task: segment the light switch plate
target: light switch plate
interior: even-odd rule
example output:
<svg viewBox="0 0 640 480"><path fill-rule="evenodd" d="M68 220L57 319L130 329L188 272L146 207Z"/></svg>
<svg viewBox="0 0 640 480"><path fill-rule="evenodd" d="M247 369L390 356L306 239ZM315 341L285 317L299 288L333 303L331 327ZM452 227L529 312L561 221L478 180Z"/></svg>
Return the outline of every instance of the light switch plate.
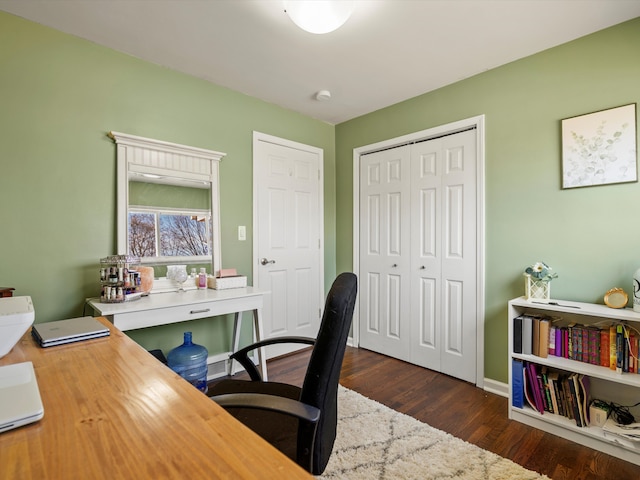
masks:
<svg viewBox="0 0 640 480"><path fill-rule="evenodd" d="M238 240L241 241L245 241L246 239L246 226L238 226Z"/></svg>

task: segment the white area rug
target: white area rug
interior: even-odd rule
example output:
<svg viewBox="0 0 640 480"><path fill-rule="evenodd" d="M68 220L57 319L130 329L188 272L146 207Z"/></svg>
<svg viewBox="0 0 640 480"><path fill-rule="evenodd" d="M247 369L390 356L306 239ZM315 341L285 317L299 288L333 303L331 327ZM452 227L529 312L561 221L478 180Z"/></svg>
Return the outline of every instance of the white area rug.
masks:
<svg viewBox="0 0 640 480"><path fill-rule="evenodd" d="M413 479L500 480L539 480L548 478L492 453L391 409L344 387L340 387L338 395L338 425L337 436L332 455L324 474L318 479L363 480Z"/></svg>

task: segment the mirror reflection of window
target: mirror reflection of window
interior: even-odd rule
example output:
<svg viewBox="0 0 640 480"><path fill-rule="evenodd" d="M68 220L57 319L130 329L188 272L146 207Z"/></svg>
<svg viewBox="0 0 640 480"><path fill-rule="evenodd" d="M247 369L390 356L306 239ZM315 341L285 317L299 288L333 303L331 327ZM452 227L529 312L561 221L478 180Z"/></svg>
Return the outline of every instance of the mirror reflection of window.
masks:
<svg viewBox="0 0 640 480"><path fill-rule="evenodd" d="M149 213L137 212L130 210L128 219L129 243L129 250L130 254L139 257L155 257L157 251L157 215L153 213Z"/></svg>
<svg viewBox="0 0 640 480"><path fill-rule="evenodd" d="M159 214L160 246L160 256L205 256L209 255L211 250L210 246L211 242L210 229L208 228L207 215L198 215L193 213L182 214ZM197 221L201 217L204 221Z"/></svg>
<svg viewBox="0 0 640 480"><path fill-rule="evenodd" d="M163 211L151 211L143 209L130 208L128 226L129 251L133 255L143 258L166 257L189 257L210 256L212 249L212 239L211 216L205 211L194 211L174 213Z"/></svg>
<svg viewBox="0 0 640 480"><path fill-rule="evenodd" d="M212 256L213 231L211 217L210 201L211 197L209 189L201 186L180 186L161 183L129 180L128 238L130 254L140 257L143 263L157 262L168 258L171 262L184 261L188 263L200 262Z"/></svg>

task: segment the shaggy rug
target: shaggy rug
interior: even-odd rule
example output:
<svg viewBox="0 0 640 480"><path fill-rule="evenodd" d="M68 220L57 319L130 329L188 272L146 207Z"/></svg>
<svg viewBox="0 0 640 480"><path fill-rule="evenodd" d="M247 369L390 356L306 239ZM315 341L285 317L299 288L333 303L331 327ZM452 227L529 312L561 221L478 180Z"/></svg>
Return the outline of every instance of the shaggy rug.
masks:
<svg viewBox="0 0 640 480"><path fill-rule="evenodd" d="M338 398L338 418L337 436L332 455L323 476L315 477L323 480L336 479L345 480L428 479L493 480L541 480L547 477L526 469L515 463L425 424L409 416L402 414L346 388L340 387Z"/></svg>

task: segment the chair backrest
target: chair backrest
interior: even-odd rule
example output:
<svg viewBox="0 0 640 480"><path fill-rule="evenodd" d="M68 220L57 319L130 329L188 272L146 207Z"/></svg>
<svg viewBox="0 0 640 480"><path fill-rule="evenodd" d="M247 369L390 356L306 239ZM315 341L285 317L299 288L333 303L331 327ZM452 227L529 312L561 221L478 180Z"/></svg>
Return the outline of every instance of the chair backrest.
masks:
<svg viewBox="0 0 640 480"><path fill-rule="evenodd" d="M317 475L324 471L332 450L336 435L337 417L337 389L348 335L351 326L357 291L357 278L355 274L347 272L339 275L333 283L327 296L322 320L302 387L300 400L304 403L320 408L321 414L317 428L312 456L313 474ZM298 442L299 448L305 442L300 436L305 434L300 430Z"/></svg>

